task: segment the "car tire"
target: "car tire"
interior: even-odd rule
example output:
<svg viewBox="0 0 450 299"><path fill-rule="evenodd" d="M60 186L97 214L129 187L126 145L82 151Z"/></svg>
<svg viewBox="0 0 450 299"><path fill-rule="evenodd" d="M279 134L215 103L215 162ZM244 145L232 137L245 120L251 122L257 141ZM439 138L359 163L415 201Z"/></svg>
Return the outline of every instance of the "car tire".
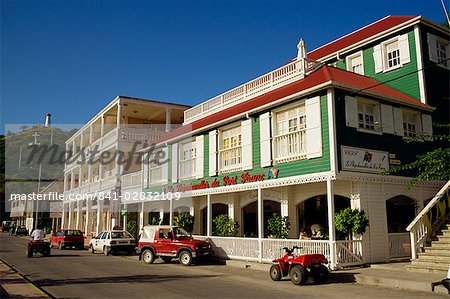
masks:
<svg viewBox="0 0 450 299"><path fill-rule="evenodd" d="M170 263L172 261L172 257L161 257L161 258L164 262L165 263Z"/></svg>
<svg viewBox="0 0 450 299"><path fill-rule="evenodd" d="M92 243L89 247L89 252L93 254L95 253L95 251L93 246Z"/></svg>
<svg viewBox="0 0 450 299"><path fill-rule="evenodd" d="M273 281L277 281L281 280L282 276L281 270L279 265L272 265L270 269L270 277Z"/></svg>
<svg viewBox="0 0 450 299"><path fill-rule="evenodd" d="M318 268L319 269L314 270L311 274L313 278L315 284L321 284L327 282L329 277L329 272L326 266L322 265Z"/></svg>
<svg viewBox="0 0 450 299"><path fill-rule="evenodd" d="M60 242L58 245L58 249L61 250L65 249L64 248L63 244Z"/></svg>
<svg viewBox="0 0 450 299"><path fill-rule="evenodd" d="M189 266L191 265L193 260L192 255L189 251L185 250L179 254L179 258L180 262L183 266Z"/></svg>
<svg viewBox="0 0 450 299"><path fill-rule="evenodd" d="M153 263L155 259L155 255L151 249L145 249L142 253L141 257L142 257L143 262L147 264L151 264Z"/></svg>
<svg viewBox="0 0 450 299"><path fill-rule="evenodd" d="M50 248L48 249L43 252L43 256L48 257L52 254L51 253Z"/></svg>
<svg viewBox="0 0 450 299"><path fill-rule="evenodd" d="M290 272L291 280L293 284L298 285L305 283L307 279L307 275L305 270L303 266L299 265L294 265L296 266L293 266Z"/></svg>
<svg viewBox="0 0 450 299"><path fill-rule="evenodd" d="M103 252L105 256L109 256L110 252L110 249L106 246L103 247Z"/></svg>

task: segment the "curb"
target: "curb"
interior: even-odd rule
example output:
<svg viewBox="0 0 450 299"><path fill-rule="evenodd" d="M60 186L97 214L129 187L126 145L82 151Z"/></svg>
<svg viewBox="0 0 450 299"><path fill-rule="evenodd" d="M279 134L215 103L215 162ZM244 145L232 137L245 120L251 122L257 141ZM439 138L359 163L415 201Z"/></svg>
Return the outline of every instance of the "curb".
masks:
<svg viewBox="0 0 450 299"><path fill-rule="evenodd" d="M55 298L55 297L40 287L36 285L29 279L21 274L19 270L15 268L11 265L2 259L0 257L0 267L3 266L9 270L10 271L14 272L14 275L16 275L21 279L29 286L31 287L41 295L43 295L39 298ZM17 294L9 294L2 284L0 284L0 290L1 294L0 298L15 298L10 295L17 296Z"/></svg>

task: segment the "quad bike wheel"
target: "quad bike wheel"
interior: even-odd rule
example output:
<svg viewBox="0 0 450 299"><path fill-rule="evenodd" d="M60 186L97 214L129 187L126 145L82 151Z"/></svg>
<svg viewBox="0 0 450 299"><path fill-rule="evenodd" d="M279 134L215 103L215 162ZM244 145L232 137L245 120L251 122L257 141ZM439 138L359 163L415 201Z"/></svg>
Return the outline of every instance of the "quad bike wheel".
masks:
<svg viewBox="0 0 450 299"><path fill-rule="evenodd" d="M293 266L290 272L291 280L293 284L298 285L303 284L305 283L307 279L307 275L306 271L304 267L300 265L296 265L294 266Z"/></svg>
<svg viewBox="0 0 450 299"><path fill-rule="evenodd" d="M313 270L311 274L313 278L314 282L314 283L319 284L325 283L328 279L329 275L329 272L325 265L320 265L320 267L316 269Z"/></svg>
<svg viewBox="0 0 450 299"><path fill-rule="evenodd" d="M269 271L270 277L273 281L277 281L281 280L282 276L281 270L279 265L272 265Z"/></svg>

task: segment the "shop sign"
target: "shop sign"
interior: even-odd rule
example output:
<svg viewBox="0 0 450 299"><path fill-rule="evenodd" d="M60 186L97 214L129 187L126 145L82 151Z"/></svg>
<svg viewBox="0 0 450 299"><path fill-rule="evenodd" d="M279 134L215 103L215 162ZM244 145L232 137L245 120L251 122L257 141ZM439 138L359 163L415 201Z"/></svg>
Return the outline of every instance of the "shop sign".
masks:
<svg viewBox="0 0 450 299"><path fill-rule="evenodd" d="M345 146L341 146L342 168L344 170L360 172L377 173L382 173L389 170L389 153L387 152L373 150L360 148L349 147Z"/></svg>

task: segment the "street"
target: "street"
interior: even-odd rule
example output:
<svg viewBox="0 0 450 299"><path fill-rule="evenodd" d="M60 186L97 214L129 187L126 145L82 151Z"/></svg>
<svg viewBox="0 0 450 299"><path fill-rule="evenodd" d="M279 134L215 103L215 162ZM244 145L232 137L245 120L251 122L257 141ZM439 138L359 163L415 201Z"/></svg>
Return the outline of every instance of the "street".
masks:
<svg viewBox="0 0 450 299"><path fill-rule="evenodd" d="M289 298L302 296L308 298L420 298L427 297L446 298L442 296L425 293L412 292L358 285L354 283L343 283L335 282L336 273L332 273L330 283L323 285L315 285L295 286L288 280L277 282L271 281L267 272L249 269L241 269L224 265L206 264L183 267L176 260L169 264L164 264L158 260L155 264L149 265L139 262L137 257L117 256L105 256L101 254L91 254L86 251L53 249L51 257L43 257L36 255L32 259L28 259L25 254L27 239L19 237L12 237L4 233L0 235L0 256L2 260L13 267L35 284L56 298L206 298Z"/></svg>

